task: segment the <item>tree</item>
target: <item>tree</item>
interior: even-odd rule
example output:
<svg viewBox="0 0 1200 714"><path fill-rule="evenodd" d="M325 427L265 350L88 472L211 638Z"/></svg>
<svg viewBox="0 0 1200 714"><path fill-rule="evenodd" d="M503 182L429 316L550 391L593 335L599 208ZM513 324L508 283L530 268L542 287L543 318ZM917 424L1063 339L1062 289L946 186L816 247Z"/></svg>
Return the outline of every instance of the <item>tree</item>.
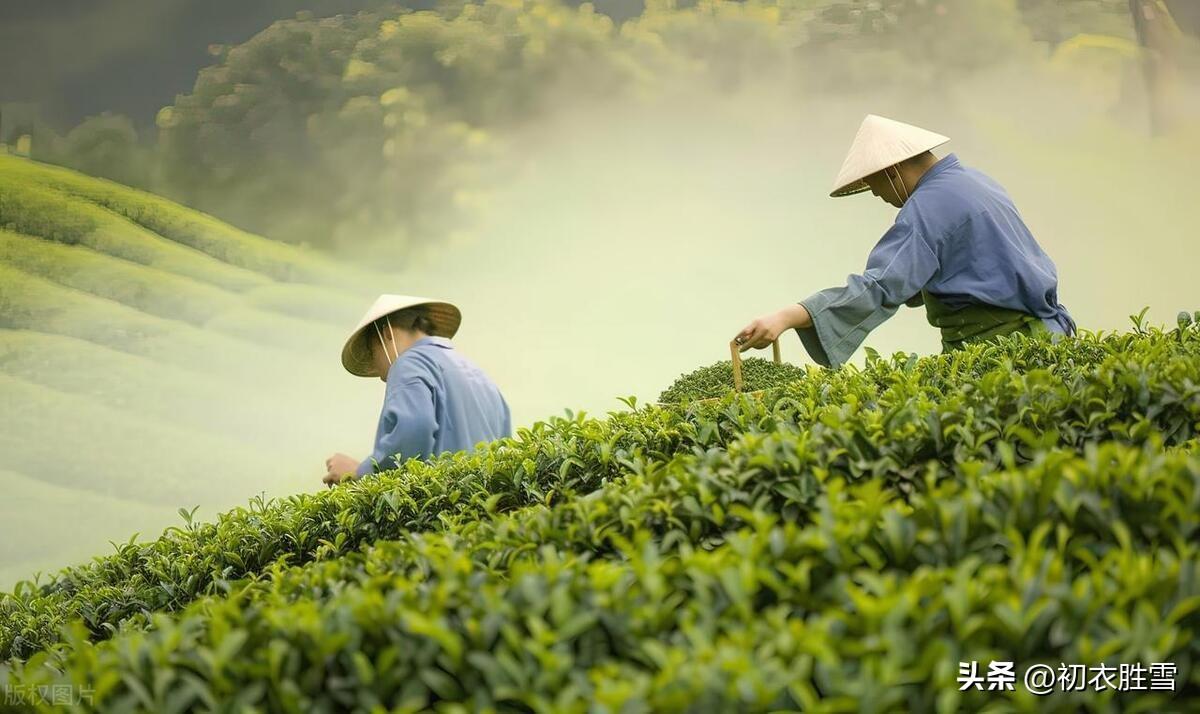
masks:
<svg viewBox="0 0 1200 714"><path fill-rule="evenodd" d="M573 6L557 0L439 0L436 10L415 12L399 7L324 20L307 15L276 23L243 45L218 50L217 64L201 72L193 91L159 113L159 168L164 194L249 229L285 241L328 247L352 245L379 259L403 259L417 246L433 245L472 221L471 196L486 184L483 174L503 152L506 134L555 110L556 102L606 102L663 91L679 80L731 91L770 72L787 72L788 87L821 93L916 86L932 97L952 80L1032 53L1027 9L1013 0L837 0L649 0L642 15L619 25L586 2Z"/></svg>
<svg viewBox="0 0 1200 714"><path fill-rule="evenodd" d="M45 151L44 158L90 175L106 178L131 186L144 187L149 186L149 151L139 141L138 134L131 120L125 116L106 113L87 119L70 131L64 139Z"/></svg>
<svg viewBox="0 0 1200 714"><path fill-rule="evenodd" d="M1133 39L1133 30L1127 0L1073 0L1066 2L1059 0L1019 0L1018 4L1024 20L1036 40L1046 42L1052 47L1081 34L1096 34Z"/></svg>

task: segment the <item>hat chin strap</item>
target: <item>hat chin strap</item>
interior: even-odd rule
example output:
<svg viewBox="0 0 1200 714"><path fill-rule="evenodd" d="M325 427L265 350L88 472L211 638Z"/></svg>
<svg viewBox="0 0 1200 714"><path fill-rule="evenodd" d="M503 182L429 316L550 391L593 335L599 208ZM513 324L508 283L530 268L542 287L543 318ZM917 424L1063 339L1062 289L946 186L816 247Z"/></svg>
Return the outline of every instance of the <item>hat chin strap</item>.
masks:
<svg viewBox="0 0 1200 714"><path fill-rule="evenodd" d="M377 321L373 323L376 332L382 347L390 365L398 358L398 350L395 345L394 331L390 322L390 317L385 317L393 345L393 349L394 355L389 353L386 342L384 340Z"/></svg>
<svg viewBox="0 0 1200 714"><path fill-rule="evenodd" d="M901 174L896 166L888 167L895 170L897 175L896 178L904 192L903 198L898 190L897 192L896 186L892 181L891 176L887 168L884 171L885 176L888 180L890 186L897 197L901 199L902 204L906 203L910 195L904 182Z"/></svg>

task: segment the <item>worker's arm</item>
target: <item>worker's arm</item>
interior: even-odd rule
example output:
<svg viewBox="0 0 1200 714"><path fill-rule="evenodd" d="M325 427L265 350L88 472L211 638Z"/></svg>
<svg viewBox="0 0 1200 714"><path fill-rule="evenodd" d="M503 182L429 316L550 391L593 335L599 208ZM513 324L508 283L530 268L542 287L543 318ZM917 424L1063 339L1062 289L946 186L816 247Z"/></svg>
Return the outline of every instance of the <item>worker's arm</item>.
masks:
<svg viewBox="0 0 1200 714"><path fill-rule="evenodd" d="M872 250L863 274L849 276L846 286L822 290L800 302L811 318L812 326L796 328L801 340L812 359L825 366L839 366L846 362L870 332L895 313L900 306L912 301L940 268L935 251L908 218L902 215Z"/></svg>
<svg viewBox="0 0 1200 714"><path fill-rule="evenodd" d="M748 325L735 337L735 341L740 345L740 351L744 352L748 349L760 349L768 346L778 338L781 334L789 329L806 328L812 325L811 318L806 308L802 305L797 304L787 306L775 312L756 319Z"/></svg>
<svg viewBox="0 0 1200 714"><path fill-rule="evenodd" d="M377 466L380 471L395 468L410 458L426 459L431 455L438 426L436 420L434 390L427 381L419 378L412 378L395 383L389 378L377 433L375 446L371 455L358 466L356 473L360 477L374 472Z"/></svg>

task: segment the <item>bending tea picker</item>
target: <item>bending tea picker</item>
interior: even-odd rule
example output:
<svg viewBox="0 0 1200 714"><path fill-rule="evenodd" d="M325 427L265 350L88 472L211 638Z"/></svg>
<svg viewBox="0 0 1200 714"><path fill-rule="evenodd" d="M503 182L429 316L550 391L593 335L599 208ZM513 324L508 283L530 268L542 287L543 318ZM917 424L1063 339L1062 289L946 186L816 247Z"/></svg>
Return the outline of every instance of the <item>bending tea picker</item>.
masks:
<svg viewBox="0 0 1200 714"><path fill-rule="evenodd" d="M451 343L463 319L458 307L443 301L400 295L381 295L368 310L343 347L341 358L344 368L354 376L377 377L387 384L372 454L362 461L338 452L326 460L324 483L330 486L401 465L410 458L425 460L442 452L471 451L477 444L511 436L511 412L499 389L478 366L456 350Z"/></svg>
<svg viewBox="0 0 1200 714"><path fill-rule="evenodd" d="M820 365L837 367L846 362L872 330L897 312L900 306L924 306L929 323L940 330L944 352L967 344L1013 333L1075 335L1076 324L1058 298L1057 267L1039 245L1003 187L984 173L963 164L953 152L939 159L931 152L950 138L914 126L875 115L868 115L859 129L830 195L835 198L868 191L900 210L894 222L870 252L863 274L850 275L845 286L826 289L751 322L734 338L741 350L767 347L788 329L795 329L810 357Z"/></svg>

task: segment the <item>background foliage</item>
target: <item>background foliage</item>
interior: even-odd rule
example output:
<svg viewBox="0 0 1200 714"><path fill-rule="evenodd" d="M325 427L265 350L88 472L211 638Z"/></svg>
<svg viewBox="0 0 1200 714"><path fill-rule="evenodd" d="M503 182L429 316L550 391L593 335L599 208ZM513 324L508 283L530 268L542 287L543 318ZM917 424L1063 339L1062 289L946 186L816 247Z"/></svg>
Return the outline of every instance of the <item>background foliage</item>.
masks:
<svg viewBox="0 0 1200 714"><path fill-rule="evenodd" d="M1081 32L1131 37L1127 3L1117 0L1064 3L1047 0L990 0L968 3L903 0L649 2L630 16L628 7L562 4L553 0L489 0L479 3L447 2L417 13L398 5L324 19L307 14L276 23L242 45L219 48L215 65L203 71L192 90L159 113L156 135L137 136L128 120L109 115L88 120L60 140L49 129L37 128L36 157L153 190L277 240L400 258L444 243L447 236L470 227L478 195L517 158L504 150L510 130L536 122L565 100L582 105L656 93L674 83L699 81L727 93L776 73L800 95L850 94L904 87L945 97L948 83L996 66L1045 53L1032 40L1054 45Z"/></svg>

